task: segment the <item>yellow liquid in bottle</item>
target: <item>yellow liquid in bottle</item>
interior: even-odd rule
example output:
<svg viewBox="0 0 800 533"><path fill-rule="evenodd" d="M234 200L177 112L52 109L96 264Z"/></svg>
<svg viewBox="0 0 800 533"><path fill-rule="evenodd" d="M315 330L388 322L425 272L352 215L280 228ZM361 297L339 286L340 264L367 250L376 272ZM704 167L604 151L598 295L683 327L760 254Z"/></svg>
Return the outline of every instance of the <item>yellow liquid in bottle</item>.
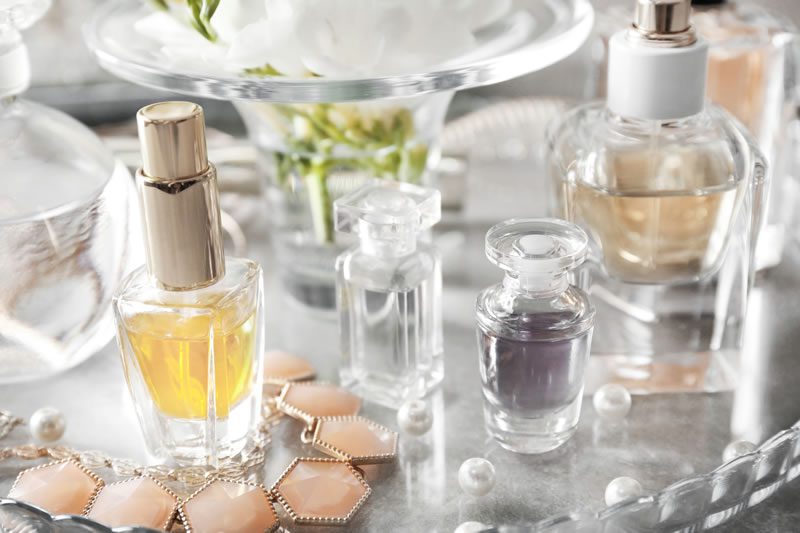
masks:
<svg viewBox="0 0 800 533"><path fill-rule="evenodd" d="M227 417L231 409L249 392L253 373L255 333L255 309L243 317L240 309L231 307L217 310L214 315L188 316L172 312L143 313L130 317L127 322L127 334L145 383L156 405L161 412L172 417L187 419L202 419L207 417L210 397L209 378L213 375L216 418ZM213 344L211 338L212 322L213 326Z"/></svg>

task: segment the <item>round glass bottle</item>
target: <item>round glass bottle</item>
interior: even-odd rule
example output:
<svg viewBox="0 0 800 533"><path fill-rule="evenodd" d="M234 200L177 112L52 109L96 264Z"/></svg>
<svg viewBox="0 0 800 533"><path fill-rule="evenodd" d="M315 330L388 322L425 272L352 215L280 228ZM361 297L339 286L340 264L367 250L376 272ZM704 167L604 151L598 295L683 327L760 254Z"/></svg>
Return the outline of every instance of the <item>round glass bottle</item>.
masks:
<svg viewBox="0 0 800 533"><path fill-rule="evenodd" d="M595 311L586 292L570 284L571 273L586 259L588 238L583 230L573 224L555 219L519 219L503 222L490 229L486 237L486 255L490 261L506 272L502 282L486 289L479 295L476 306L477 334L487 431L505 448L520 453L541 453L557 448L569 439L577 428L582 398L584 373L588 359Z"/></svg>

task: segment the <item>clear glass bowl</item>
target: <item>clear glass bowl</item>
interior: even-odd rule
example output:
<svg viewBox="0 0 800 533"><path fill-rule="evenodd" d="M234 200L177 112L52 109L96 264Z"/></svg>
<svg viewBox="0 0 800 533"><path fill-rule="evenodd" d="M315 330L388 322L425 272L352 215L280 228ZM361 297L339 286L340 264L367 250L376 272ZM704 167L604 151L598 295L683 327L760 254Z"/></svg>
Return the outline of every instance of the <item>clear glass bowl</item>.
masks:
<svg viewBox="0 0 800 533"><path fill-rule="evenodd" d="M158 44L135 32L134 23L153 10L141 0L106 2L97 12L86 28L85 39L102 66L116 76L138 84L199 96L222 99L286 102L318 102L353 101L414 96L425 93L463 89L500 82L544 68L572 54L588 37L593 26L594 14L589 0L543 0L522 2L516 10L478 32L478 46L468 53L432 67L428 71L361 79L301 78L270 76L259 78L240 76L223 70L203 71L188 66L180 71L172 70Z"/></svg>

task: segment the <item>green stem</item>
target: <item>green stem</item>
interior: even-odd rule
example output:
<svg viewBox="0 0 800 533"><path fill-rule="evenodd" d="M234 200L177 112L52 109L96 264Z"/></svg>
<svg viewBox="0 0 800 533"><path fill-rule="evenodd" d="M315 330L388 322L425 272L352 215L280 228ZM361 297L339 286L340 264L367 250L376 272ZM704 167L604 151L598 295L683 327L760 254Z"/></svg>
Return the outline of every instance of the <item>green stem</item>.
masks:
<svg viewBox="0 0 800 533"><path fill-rule="evenodd" d="M310 208L315 236L318 243L324 244L333 242L333 222L332 203L327 185L327 169L323 168L325 165L318 166L314 165L309 173L305 177L305 182L310 204Z"/></svg>

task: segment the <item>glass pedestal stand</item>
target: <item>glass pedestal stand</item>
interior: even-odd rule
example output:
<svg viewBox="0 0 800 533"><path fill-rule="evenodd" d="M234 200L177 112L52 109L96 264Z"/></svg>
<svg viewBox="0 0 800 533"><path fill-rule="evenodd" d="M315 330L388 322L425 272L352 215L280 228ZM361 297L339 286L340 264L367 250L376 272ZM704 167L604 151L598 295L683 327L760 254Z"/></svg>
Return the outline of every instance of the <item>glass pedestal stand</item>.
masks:
<svg viewBox="0 0 800 533"><path fill-rule="evenodd" d="M123 0L102 6L86 28L86 39L101 65L115 75L138 84L196 96L235 101L259 154L259 164L263 175L277 259L285 289L295 301L315 310L330 311L335 307L333 267L335 258L348 243L333 235L332 202L371 177L435 185L432 169L438 161L438 142L449 100L456 90L500 82L547 67L573 53L586 40L592 28L594 15L589 0L546 0L525 3L476 33L477 45L465 55L450 58L427 71L359 79L260 77L237 75L212 66L187 65L180 70L172 69L159 44L137 33L133 25L151 10L139 0Z"/></svg>

